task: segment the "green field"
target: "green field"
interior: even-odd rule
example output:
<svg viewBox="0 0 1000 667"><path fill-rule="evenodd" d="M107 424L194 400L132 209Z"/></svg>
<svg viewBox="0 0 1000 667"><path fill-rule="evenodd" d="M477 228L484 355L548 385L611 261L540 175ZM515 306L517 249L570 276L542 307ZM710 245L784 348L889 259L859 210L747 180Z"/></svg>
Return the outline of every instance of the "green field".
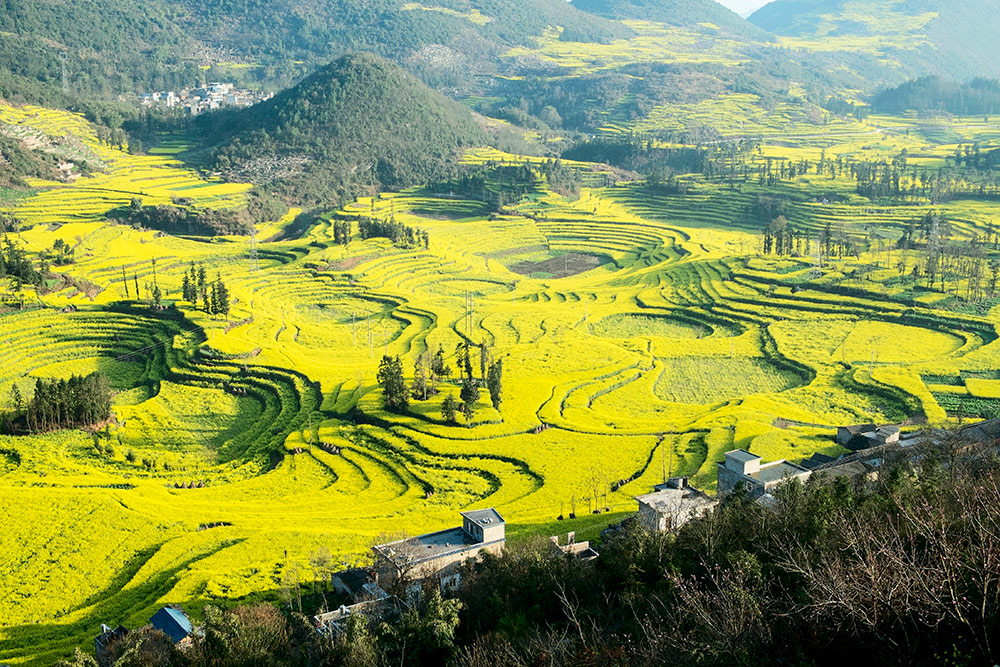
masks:
<svg viewBox="0 0 1000 667"><path fill-rule="evenodd" d="M452 526L459 510L495 505L506 518L514 538L575 530L586 538L635 509L633 498L663 480L657 457L671 447L679 469L708 491L714 489L716 461L735 446L770 459L838 453L833 438L837 425L861 421L946 423L1000 409L997 301L967 302L970 286L956 268L945 290L897 270L924 262L921 250L890 250L909 224L933 209L948 217L956 244L984 237L998 208L986 200L873 204L855 193L853 179L810 171L769 186L686 175L687 191L669 194L632 179L604 185L590 169L579 197L565 198L544 188L492 216L481 203L420 188L358 200L337 213L344 217L390 217L429 233L429 248L404 249L378 238L335 244L331 216L322 216L298 238L264 243L290 224L298 211L258 228L258 270L246 238L192 240L105 222L106 211L139 195L154 203L199 192L205 205L237 206L246 187L213 183L164 158L138 158L94 142L79 115L0 107L0 120L42 132L79 132L109 169L70 184L41 183L6 205L26 223L18 239L36 253L63 239L75 248L76 264L58 268L67 278L45 293L29 291L25 309L0 312L0 402L15 385L29 395L35 379L103 371L115 389L114 420L97 434L67 431L28 437L0 436L0 583L0 663L47 664L88 643L100 623L141 625L161 603L181 603L197 617L203 604L277 597L288 572L309 570L310 555L324 547L347 565L363 556L371 540L404 524L411 534ZM460 391L455 372L439 392L401 415L385 412L375 376L382 354L400 355L408 377L419 354L441 348L455 371L460 343L485 344L504 367L504 401L497 411L483 398L472 423L448 424L441 417L443 397ZM927 164L943 163L956 146L933 141L916 119L876 118L821 128L806 122L779 142L765 139L753 161L891 155L908 146ZM789 226L815 241L828 225L858 242L857 252L818 260L815 251L777 257L761 253L761 225L746 213L762 195L784 198ZM774 136L787 109L770 118L743 111L745 99L729 96L697 108L656 110L637 124L698 123L708 114L729 117L724 133L752 124L754 132ZM222 276L233 296L228 322L180 301L182 276L194 261ZM155 280L169 308L126 297L122 275L145 285ZM585 56L551 36L538 49L560 65L581 67ZM945 123L943 137L999 134L958 118ZM483 149L468 154L465 162L540 161ZM611 514L594 515L582 509L606 491ZM630 49L653 49L653 26ZM627 44L607 45L609 60ZM559 522L575 503L578 518Z"/></svg>

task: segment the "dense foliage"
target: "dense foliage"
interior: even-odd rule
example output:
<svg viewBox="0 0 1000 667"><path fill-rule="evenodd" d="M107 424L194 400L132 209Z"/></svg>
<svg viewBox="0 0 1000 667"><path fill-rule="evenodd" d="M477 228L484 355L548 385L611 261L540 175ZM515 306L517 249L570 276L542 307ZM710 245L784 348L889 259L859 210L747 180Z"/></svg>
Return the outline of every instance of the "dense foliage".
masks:
<svg viewBox="0 0 1000 667"><path fill-rule="evenodd" d="M468 81L473 68L491 67L490 58L511 45L525 44L549 26L564 26L581 40L603 41L631 34L625 26L581 13L560 0L533 0L514 5L496 0L446 0L430 4L438 9L428 11L399 0L324 0L303 10L292 1L238 0L155 0L139 5L122 0L61 4L6 0L0 12L0 68L27 81L47 83L50 97L57 97L65 79L65 94L110 98L119 93L190 87L204 80L235 79L245 85L285 85L334 58L353 51L371 51L409 63L413 69L441 82ZM205 62L258 63L250 68L211 67L207 72L199 68Z"/></svg>
<svg viewBox="0 0 1000 667"><path fill-rule="evenodd" d="M16 387L12 392L11 403L14 413L10 428L16 431L23 429L33 432L40 432L68 428L77 428L94 425L108 419L111 411L112 392L106 377L99 372L84 376L73 376L68 379L56 380L36 378L33 394L30 400L24 398Z"/></svg>
<svg viewBox="0 0 1000 667"><path fill-rule="evenodd" d="M0 187L19 186L25 186L24 179L29 177L53 180L56 175L53 156L29 150L19 141L0 135Z"/></svg>
<svg viewBox="0 0 1000 667"><path fill-rule="evenodd" d="M993 79L975 79L967 83L961 83L941 77L926 77L907 82L897 87L879 92L872 101L872 108L881 113L900 114L910 111L921 113L947 113L961 115L992 115L1000 112L1000 81Z"/></svg>
<svg viewBox="0 0 1000 667"><path fill-rule="evenodd" d="M238 235L246 235L252 231L252 225L246 210L212 209L199 209L168 205L146 206L138 205L134 204L119 210L116 215L129 224L141 228L154 229L174 234L197 236Z"/></svg>
<svg viewBox="0 0 1000 667"><path fill-rule="evenodd" d="M0 251L0 278L8 277L27 284L37 284L41 279L41 274L35 267L23 245L9 236L5 236Z"/></svg>
<svg viewBox="0 0 1000 667"><path fill-rule="evenodd" d="M292 200L308 204L336 204L367 192L428 182L439 175L454 170L454 160L462 148L485 142L485 136L469 111L429 89L397 66L372 55L352 55L339 59L273 99L246 110L219 114L205 120L206 137L229 136L215 152L215 166L232 177L262 184Z"/></svg>

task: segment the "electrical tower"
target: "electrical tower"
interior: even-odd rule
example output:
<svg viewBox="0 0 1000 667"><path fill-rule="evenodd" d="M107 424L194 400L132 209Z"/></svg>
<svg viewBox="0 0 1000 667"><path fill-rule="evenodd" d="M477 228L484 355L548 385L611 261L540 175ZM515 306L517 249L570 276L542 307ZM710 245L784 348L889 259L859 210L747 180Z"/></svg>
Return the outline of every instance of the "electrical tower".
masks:
<svg viewBox="0 0 1000 667"><path fill-rule="evenodd" d="M69 94L69 85L67 65L67 55L65 51L60 51L61 71L61 78L62 92L65 94Z"/></svg>

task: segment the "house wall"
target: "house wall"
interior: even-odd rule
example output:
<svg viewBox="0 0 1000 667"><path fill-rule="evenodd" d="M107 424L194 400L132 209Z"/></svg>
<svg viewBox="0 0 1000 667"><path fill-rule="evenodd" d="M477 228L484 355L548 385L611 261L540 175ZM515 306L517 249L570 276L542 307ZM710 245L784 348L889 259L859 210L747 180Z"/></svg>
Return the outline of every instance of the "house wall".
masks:
<svg viewBox="0 0 1000 667"><path fill-rule="evenodd" d="M744 475L732 470L724 465L719 464L718 469L717 494L721 496L727 495L733 492L736 487L744 484L744 481L748 481ZM761 495L763 492L763 487L761 487Z"/></svg>
<svg viewBox="0 0 1000 667"><path fill-rule="evenodd" d="M649 505L643 504L639 504L639 517L641 525L648 531L659 532L666 530L666 517L662 515Z"/></svg>
<svg viewBox="0 0 1000 667"><path fill-rule="evenodd" d="M404 567L401 571L398 565L379 553L377 567L379 584L384 588L395 585L402 576L417 581L433 577L450 566L460 564L469 559L478 558L481 553L488 551L498 555L502 552L505 542L501 541L487 544L474 545L460 551L451 552L440 557L420 562L409 568Z"/></svg>

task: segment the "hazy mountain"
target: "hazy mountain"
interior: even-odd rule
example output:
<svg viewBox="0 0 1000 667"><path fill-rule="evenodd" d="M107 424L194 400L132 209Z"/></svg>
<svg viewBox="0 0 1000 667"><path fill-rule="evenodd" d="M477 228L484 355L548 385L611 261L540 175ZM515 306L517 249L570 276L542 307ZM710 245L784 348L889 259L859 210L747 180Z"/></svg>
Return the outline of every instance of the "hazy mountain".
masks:
<svg viewBox="0 0 1000 667"><path fill-rule="evenodd" d="M689 28L703 28L710 24L716 26L729 33L761 39L769 37L766 32L755 26L714 0L573 0L572 4L579 9L601 16L618 20L638 20L658 22Z"/></svg>
<svg viewBox="0 0 1000 667"><path fill-rule="evenodd" d="M1000 30L1000 3L992 0L847 0L775 0L750 16L750 22L776 34L809 38L832 37L869 38L869 45L896 60L902 70L910 74L938 73L960 78L1000 74L1000 43L988 37ZM865 48L863 41L838 43L839 48Z"/></svg>

